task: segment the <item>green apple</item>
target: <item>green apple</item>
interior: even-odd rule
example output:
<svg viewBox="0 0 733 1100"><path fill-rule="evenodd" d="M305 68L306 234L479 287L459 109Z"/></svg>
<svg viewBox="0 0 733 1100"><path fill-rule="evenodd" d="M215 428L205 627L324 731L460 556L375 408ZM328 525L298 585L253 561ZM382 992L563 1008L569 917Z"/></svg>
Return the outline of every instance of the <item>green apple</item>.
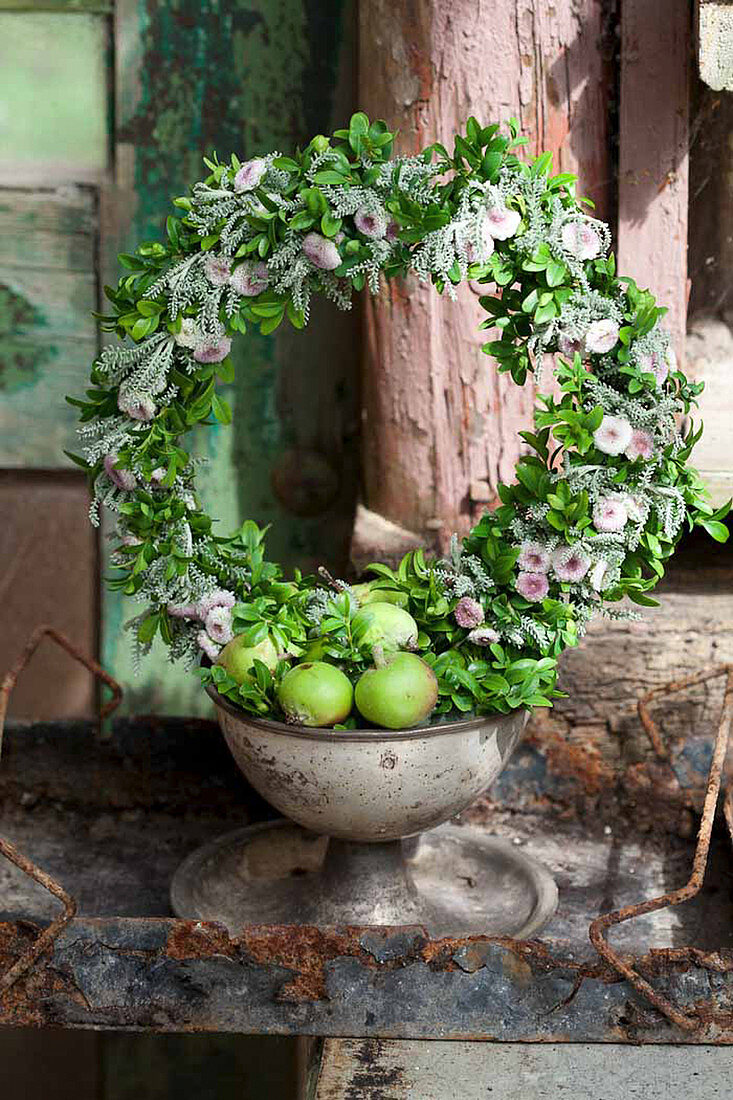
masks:
<svg viewBox="0 0 733 1100"><path fill-rule="evenodd" d="M353 701L353 688L347 676L336 666L320 661L311 661L294 666L283 677L278 688L278 700L289 722L309 727L330 727L343 721L350 713Z"/></svg>
<svg viewBox="0 0 733 1100"><path fill-rule="evenodd" d="M364 718L376 725L390 729L407 729L419 724L433 711L438 698L438 682L430 666L415 654L402 652L388 657L384 665L364 672L356 685L355 700L357 708Z"/></svg>
<svg viewBox="0 0 733 1100"><path fill-rule="evenodd" d="M403 608L407 608L408 600L407 592L395 589L373 587L375 582L366 582L351 586L352 593L356 596L359 606L380 602L391 603Z"/></svg>
<svg viewBox="0 0 733 1100"><path fill-rule="evenodd" d="M222 666L231 677L239 684L250 678L251 669L255 660L259 660L273 672L278 666L278 652L274 644L269 636L255 646L246 646L242 644L243 635L239 635L231 640L220 652L216 663Z"/></svg>
<svg viewBox="0 0 733 1100"><path fill-rule="evenodd" d="M388 602L376 602L365 604L352 619L352 629L354 638L358 646L371 650L378 646L384 651L388 651L413 648L417 643L418 627L413 617L405 609Z"/></svg>

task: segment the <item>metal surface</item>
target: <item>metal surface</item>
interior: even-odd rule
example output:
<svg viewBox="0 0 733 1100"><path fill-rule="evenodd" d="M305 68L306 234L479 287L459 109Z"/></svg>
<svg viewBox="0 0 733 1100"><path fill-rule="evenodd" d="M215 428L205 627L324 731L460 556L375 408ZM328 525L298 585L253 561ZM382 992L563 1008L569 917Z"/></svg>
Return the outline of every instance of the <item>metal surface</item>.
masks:
<svg viewBox="0 0 733 1100"><path fill-rule="evenodd" d="M241 934L248 924L375 925L419 924L433 937L477 934L524 937L534 935L555 913L559 894L553 877L543 865L509 842L467 827L443 826L411 841L369 845L330 839L306 831L288 821L255 825L226 835L193 853L177 871L171 889L172 908L179 917L224 923L231 937Z"/></svg>
<svg viewBox="0 0 733 1100"><path fill-rule="evenodd" d="M702 1016L689 1014L654 989L635 969L633 963L622 958L609 944L605 933L610 927L669 906L676 906L695 897L702 888L707 864L713 825L721 785L723 768L728 746L733 709L733 666L725 665L718 668L667 685L650 693L638 703L639 714L658 755L667 756L660 734L648 711L648 705L655 697L725 676L726 684L718 730L716 736L691 877L682 888L600 916L591 923L589 933L591 941L601 955L661 1012L680 1028L687 1031L697 1031L703 1024Z"/></svg>
<svg viewBox="0 0 733 1100"><path fill-rule="evenodd" d="M561 903L543 942L477 935L431 939L421 927L246 926L234 939L217 923L165 919L164 883L184 854L221 829L263 815L263 808L239 776L209 723L140 720L114 723L105 738L95 737L91 723L25 726L9 730L0 781L3 830L67 886L66 894L79 911L0 997L0 1024L282 1034L474 1038L535 1041L733 1043L733 943L729 888L730 849L718 843L698 849L696 872L708 862L705 891L681 911L666 904L616 926L616 953L597 962L589 956L588 917L636 891L650 896L682 877L691 851L684 816L679 837L669 832L669 807L696 808L698 777L707 769L710 754L696 751L689 781L681 770L672 783L675 753L661 766L636 760L631 787L620 772L608 794L619 799L610 824L592 813L578 822L548 801L529 814L482 802L470 812L473 820L542 856L561 881ZM0 974L28 958L53 911L30 877L0 863ZM500 779L500 797L510 808L543 761L535 739L522 745ZM701 1020L697 1030L681 1028L649 1001L644 985L628 979L615 963L619 950L636 975L684 1016ZM566 768L567 755L547 754L546 769ZM698 746L711 743L699 732ZM573 748L581 764L585 750Z"/></svg>
<svg viewBox="0 0 733 1100"><path fill-rule="evenodd" d="M253 787L285 816L312 831L352 841L383 842L413 835L434 827L465 810L500 774L517 744L529 717L524 711L405 731L373 729L349 731L296 728L276 722L254 718L237 709L210 687L222 731L237 764Z"/></svg>
<svg viewBox="0 0 733 1100"><path fill-rule="evenodd" d="M74 916L77 909L76 901L61 884L39 867L6 838L0 837L0 854L37 882L63 904L63 912L49 924L0 977L0 995L7 991L34 963L51 946L58 935ZM48 637L83 665L112 690L112 698L100 708L100 720L114 710L121 698L121 688L97 663L83 654L64 634L49 626L43 625L36 628L15 664L3 678L0 688L0 758L2 754L4 728L9 699L18 678L29 662L44 637Z"/></svg>

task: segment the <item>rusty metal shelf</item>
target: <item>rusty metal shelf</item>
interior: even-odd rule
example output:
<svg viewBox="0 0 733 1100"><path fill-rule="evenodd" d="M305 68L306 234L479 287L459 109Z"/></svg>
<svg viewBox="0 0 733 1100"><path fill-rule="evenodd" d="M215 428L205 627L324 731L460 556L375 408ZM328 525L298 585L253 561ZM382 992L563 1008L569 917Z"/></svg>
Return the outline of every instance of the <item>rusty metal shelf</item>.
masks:
<svg viewBox="0 0 733 1100"><path fill-rule="evenodd" d="M628 902L665 892L687 881L695 842L648 823L640 834L622 796L606 799L602 815L576 820L551 799L536 798L536 811L502 810L485 801L471 812L471 822L513 839L551 867L560 887L560 909L538 944L482 938L430 941L419 929L329 929L253 926L234 942L220 926L171 919L166 890L174 868L194 847L226 830L268 816L268 808L247 786L230 759L216 727L208 722L117 720L105 739L91 723L58 723L7 728L0 777L0 831L62 884L78 903L78 911L34 967L0 997L0 1024L262 1033L524 1040L733 1042L733 908L729 851L725 837L714 838L704 891L688 905L647 914L614 930L610 941L622 954L636 955L636 971L687 1012L695 1010L704 1027L687 1034L671 1024L596 954L587 937L590 919ZM0 974L4 973L59 910L56 900L4 860L0 864ZM517 753L501 780L502 806L517 806L530 774L536 786L543 771L543 756L531 739Z"/></svg>

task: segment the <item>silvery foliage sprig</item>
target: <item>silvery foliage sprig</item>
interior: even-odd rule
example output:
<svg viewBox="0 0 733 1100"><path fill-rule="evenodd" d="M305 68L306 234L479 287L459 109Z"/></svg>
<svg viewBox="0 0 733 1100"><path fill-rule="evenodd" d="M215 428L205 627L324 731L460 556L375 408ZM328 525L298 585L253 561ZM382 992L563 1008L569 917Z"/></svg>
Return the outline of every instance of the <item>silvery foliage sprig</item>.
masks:
<svg viewBox="0 0 733 1100"><path fill-rule="evenodd" d="M226 424L232 415L216 386L232 380L231 341L253 325L269 335L285 320L302 328L315 292L349 309L353 289L378 291L381 278L415 273L449 294L466 278L487 284L485 325L499 334L483 347L519 385L553 355L563 397L537 410L534 433L525 435L533 453L519 461L517 486L500 488L502 505L479 520L462 544L455 542L448 558L432 567L433 582L458 620L480 622L459 644L483 656L497 639L526 653L554 655L575 639L592 613L626 596L644 604L686 521L699 523L722 540L724 510L713 511L687 461L696 436L677 431L679 413L688 414L699 390L678 369L669 335L652 295L617 277L608 229L576 197L574 176L550 176L550 154L522 163L513 150L522 143L512 121L508 136L471 118L450 152L438 143L418 156L391 158L393 134L357 112L347 129L316 138L292 157L269 152L248 160L206 161L210 176L174 202L179 212L167 220L167 239L119 257L126 271L116 288L105 288L114 310L102 323L122 341L104 348L92 369L92 388L81 402L83 458L94 488L93 517L103 504L118 515L117 587L149 605L133 626L143 652L160 632L173 658L192 659L202 650L213 659L231 632L231 607L260 597L261 548L250 530L217 539L195 493L194 465L179 441L187 429L213 416ZM326 598L317 588L302 604L316 629Z"/></svg>

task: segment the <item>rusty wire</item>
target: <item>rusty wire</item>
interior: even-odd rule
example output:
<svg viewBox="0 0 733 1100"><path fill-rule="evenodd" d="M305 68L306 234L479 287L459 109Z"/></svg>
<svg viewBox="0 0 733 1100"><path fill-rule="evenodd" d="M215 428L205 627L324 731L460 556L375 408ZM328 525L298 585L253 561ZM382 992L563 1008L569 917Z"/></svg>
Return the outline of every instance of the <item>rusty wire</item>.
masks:
<svg viewBox="0 0 733 1100"><path fill-rule="evenodd" d="M0 978L0 995L4 994L23 974L27 972L41 954L49 948L62 930L77 913L77 901L51 876L40 868L5 838L0 835L0 854L37 882L62 903L64 909ZM2 753L3 732L10 696L20 675L32 658L42 640L47 636L112 690L112 698L100 707L100 720L110 714L118 705L122 697L122 690L119 684L92 659L88 657L61 632L48 625L41 625L35 629L14 665L5 675L0 686L0 757Z"/></svg>
<svg viewBox="0 0 733 1100"><path fill-rule="evenodd" d="M668 760L669 754L647 707L654 698L724 676L726 684L718 730L716 735L691 875L687 883L675 891L601 915L592 922L589 931L590 940L601 956L641 994L673 1023L689 1033L702 1027L702 1019L687 1014L666 997L656 991L634 968L635 959L623 959L610 945L605 937L606 930L612 926L661 909L678 905L695 897L703 885L717 803L719 796L733 713L733 665L723 665L688 678L673 682L653 690L638 703L638 712L657 754ZM733 835L733 804L728 790L725 801L727 819Z"/></svg>

